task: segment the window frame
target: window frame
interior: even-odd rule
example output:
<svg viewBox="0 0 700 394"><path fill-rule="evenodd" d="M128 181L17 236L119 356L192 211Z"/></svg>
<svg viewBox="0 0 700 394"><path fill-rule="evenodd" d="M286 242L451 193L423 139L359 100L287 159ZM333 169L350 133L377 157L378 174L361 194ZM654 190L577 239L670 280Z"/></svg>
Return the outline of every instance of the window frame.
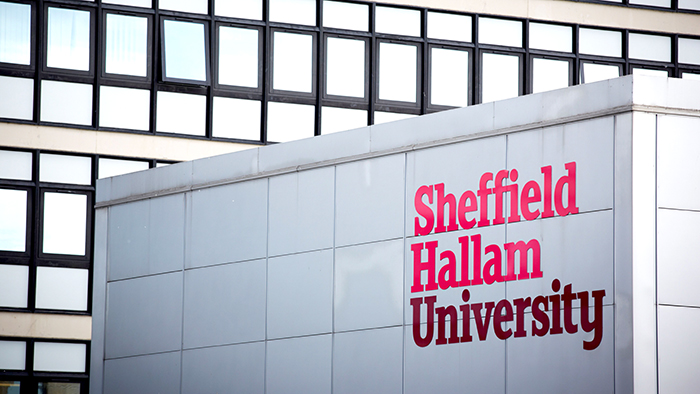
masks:
<svg viewBox="0 0 700 394"><path fill-rule="evenodd" d="M165 14L161 14L159 22L160 33L159 35L160 39L158 44L160 48L160 75L159 82L166 83L183 84L193 86L211 86L211 41L209 36L210 28L212 22L206 19L182 18ZM190 23L194 23L203 25L204 51L205 49L204 57L205 77L205 81L191 79L167 77L167 67L165 26L165 21L172 21Z"/></svg>
<svg viewBox="0 0 700 394"><path fill-rule="evenodd" d="M150 84L153 80L153 57L155 41L154 24L154 16L150 14L146 14L118 9L107 8L102 10L101 15L101 42L100 61L101 65L100 76L100 86L105 82L119 84L113 86L124 87L124 83L134 82L143 84ZM142 17L147 19L147 54L146 77L125 74L109 73L106 71L107 63L107 52L106 48L107 36L107 15L110 14L124 16Z"/></svg>
<svg viewBox="0 0 700 394"><path fill-rule="evenodd" d="M43 74L62 75L66 76L83 77L83 81L88 80L93 86L93 94L94 92L94 76L95 78L97 40L96 36L97 14L95 4L82 6L74 3L51 3L45 2L43 5L44 18L43 25L44 33L42 36L42 59L41 70ZM48 66L48 29L49 19L48 17L50 8L66 9L89 12L90 17L89 32L89 65L87 71L81 70L67 69ZM47 78L43 75L41 79L64 80L61 78L51 77Z"/></svg>

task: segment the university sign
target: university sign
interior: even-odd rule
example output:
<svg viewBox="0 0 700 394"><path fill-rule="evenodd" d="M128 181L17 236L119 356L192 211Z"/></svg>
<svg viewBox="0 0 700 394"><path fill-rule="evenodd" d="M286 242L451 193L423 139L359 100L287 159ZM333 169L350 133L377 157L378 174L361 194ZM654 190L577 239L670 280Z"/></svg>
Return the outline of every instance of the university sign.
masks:
<svg viewBox="0 0 700 394"><path fill-rule="evenodd" d="M508 243L483 245L481 233L458 237L459 250L441 249L437 241L413 242L410 247L413 262L411 291L412 324L413 342L420 347L429 346L435 338L435 345L439 345L486 340L490 330L499 339L578 333L579 328L593 337L583 341L583 350L594 350L600 345L603 334L603 300L606 295L606 290L575 290L572 282L564 285L556 277L551 283L552 294L536 294L511 300L473 300L469 289L476 286L489 286L497 283L528 280L543 280L543 270L548 262L541 262L541 243L537 238ZM414 199L415 216L414 229L415 240L430 234L473 229L508 223L575 214L579 212L576 200L576 161L563 165L567 173L554 182L552 175L552 166L541 167L542 179L526 181L522 187L518 182L518 169L487 172L480 176L477 191L467 190L458 195L446 192L446 184L423 185L417 188ZM437 294L422 296L418 293L429 291L460 292L463 305L440 305ZM488 207L491 194L495 207L491 218ZM531 324L527 324L525 314L532 313ZM576 308L579 314L578 324L573 321ZM470 329L472 318L475 322L476 332ZM421 328L422 321L428 322L425 328ZM421 321L423 312L428 317ZM509 213L506 218L505 207Z"/></svg>

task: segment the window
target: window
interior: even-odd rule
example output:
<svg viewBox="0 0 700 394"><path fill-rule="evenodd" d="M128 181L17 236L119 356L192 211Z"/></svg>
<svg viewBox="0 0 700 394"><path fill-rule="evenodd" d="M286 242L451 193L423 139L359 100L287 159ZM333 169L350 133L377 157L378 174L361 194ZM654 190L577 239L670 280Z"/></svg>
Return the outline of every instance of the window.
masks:
<svg viewBox="0 0 700 394"><path fill-rule="evenodd" d="M417 64L418 48L413 45L396 44L387 42L379 42L379 100L386 100L413 103L417 103L417 75L418 77Z"/></svg>
<svg viewBox="0 0 700 394"><path fill-rule="evenodd" d="M86 218L88 208L86 195L57 192L45 192L43 202L44 213L43 218L43 241L42 252L46 254L61 254L81 256L86 255L86 241L87 223Z"/></svg>
<svg viewBox="0 0 700 394"><path fill-rule="evenodd" d="M366 82L366 55L366 42L363 40L349 39L337 37L327 37L326 48L326 94L329 95L365 98Z"/></svg>
<svg viewBox="0 0 700 394"><path fill-rule="evenodd" d="M678 43L678 59L679 63L689 64L700 65L700 40L694 39L683 38L679 38Z"/></svg>
<svg viewBox="0 0 700 394"><path fill-rule="evenodd" d="M639 59L664 62L671 62L671 37L641 34L633 33L629 33L629 57L635 59Z"/></svg>
<svg viewBox="0 0 700 394"><path fill-rule="evenodd" d="M218 83L222 85L228 85L255 88L259 88L259 31L256 29L250 29L226 26L219 26L219 46Z"/></svg>
<svg viewBox="0 0 700 394"><path fill-rule="evenodd" d="M90 11L62 8L48 7L47 51L46 62L47 67L84 71L89 71L91 62L90 51Z"/></svg>
<svg viewBox="0 0 700 394"><path fill-rule="evenodd" d="M323 25L326 27L341 29L361 31L369 31L369 6L364 4L349 3L323 0Z"/></svg>
<svg viewBox="0 0 700 394"><path fill-rule="evenodd" d="M601 30L585 28L579 28L579 52L583 54L603 56L614 57L622 57L622 33L618 31Z"/></svg>
<svg viewBox="0 0 700 394"><path fill-rule="evenodd" d="M163 20L164 54L163 58L164 76L166 80L185 80L205 82L208 81L207 72L207 55L205 39L205 25L202 23L198 23L170 20Z"/></svg>
<svg viewBox="0 0 700 394"><path fill-rule="evenodd" d="M376 6L376 17L375 28L377 33L401 35L419 37L421 34L420 11L407 9L388 7Z"/></svg>
<svg viewBox="0 0 700 394"><path fill-rule="evenodd" d="M89 126L92 125L93 86L89 84L67 82L63 82L48 80L41 80L41 103L40 120L44 122L50 122Z"/></svg>
<svg viewBox="0 0 700 394"><path fill-rule="evenodd" d="M428 29L427 34L428 38L467 42L472 42L472 20L470 16L433 12L428 12Z"/></svg>
<svg viewBox="0 0 700 394"><path fill-rule="evenodd" d="M430 103L434 105L460 107L468 105L470 93L469 52L467 51L434 47L431 48L430 97Z"/></svg>
<svg viewBox="0 0 700 394"><path fill-rule="evenodd" d="M31 65L31 5L14 3L0 2L0 63L10 63L24 65Z"/></svg>
<svg viewBox="0 0 700 394"><path fill-rule="evenodd" d="M2 217L2 221L0 221L0 250L16 252L26 252L27 220L27 190L9 189L0 188L0 217Z"/></svg>
<svg viewBox="0 0 700 394"><path fill-rule="evenodd" d="M563 52L572 52L572 28L568 26L538 23L529 23L529 45L530 49L534 49Z"/></svg>
<svg viewBox="0 0 700 394"><path fill-rule="evenodd" d="M29 78L20 78L0 76L0 118L27 120L32 120L34 115L33 113L34 107L34 80Z"/></svg>
<svg viewBox="0 0 700 394"><path fill-rule="evenodd" d="M520 57L516 56L497 53L482 53L482 84L481 101L482 103L506 99L519 96L520 91L520 80L519 76L520 70Z"/></svg>
<svg viewBox="0 0 700 394"><path fill-rule="evenodd" d="M570 62L565 60L560 60L541 58L532 58L532 93L536 93L563 88L570 86Z"/></svg>
<svg viewBox="0 0 700 394"><path fill-rule="evenodd" d="M481 44L486 44L515 47L523 47L522 32L522 22L518 21L489 18L483 18L479 18L479 34L478 39Z"/></svg>
<svg viewBox="0 0 700 394"><path fill-rule="evenodd" d="M168 10L184 12L203 14L208 14L208 0L159 0L159 8L164 10Z"/></svg>
<svg viewBox="0 0 700 394"><path fill-rule="evenodd" d="M583 63L581 69L581 83L588 83L600 81L619 77L621 74L620 66L616 65L612 65L588 63Z"/></svg>
<svg viewBox="0 0 700 394"><path fill-rule="evenodd" d="M367 126L367 110L327 107L323 107L321 117L321 134L328 134Z"/></svg>
<svg viewBox="0 0 700 394"><path fill-rule="evenodd" d="M140 161L104 158L101 157L98 162L98 179L110 177L146 170L149 168L149 163L145 161Z"/></svg>
<svg viewBox="0 0 700 394"><path fill-rule="evenodd" d="M314 136L315 118L315 106L311 105L287 103L275 102L268 102L267 136L269 141L280 142L285 142Z"/></svg>
<svg viewBox="0 0 700 394"><path fill-rule="evenodd" d="M276 30L273 34L273 69L272 84L274 90L282 90L309 93L313 93L313 36L306 34L289 33Z"/></svg>
<svg viewBox="0 0 700 394"><path fill-rule="evenodd" d="M105 73L128 75L140 77L146 77L148 73L148 19L145 17L141 17L113 14L107 13L106 18Z"/></svg>
<svg viewBox="0 0 700 394"><path fill-rule="evenodd" d="M262 20L262 0L247 0L243 1L237 0L215 0L215 15L219 16L257 20Z"/></svg>
<svg viewBox="0 0 700 394"><path fill-rule="evenodd" d="M271 22L277 22L316 26L316 0L269 0L270 14L269 18Z"/></svg>
<svg viewBox="0 0 700 394"><path fill-rule="evenodd" d="M213 120L213 137L238 139L256 141L260 141L261 107L261 102L256 100L251 100L222 97L214 97Z"/></svg>
<svg viewBox="0 0 700 394"><path fill-rule="evenodd" d="M200 95L161 91L157 92L156 123L156 132L184 134L204 136L206 131L206 96Z"/></svg>

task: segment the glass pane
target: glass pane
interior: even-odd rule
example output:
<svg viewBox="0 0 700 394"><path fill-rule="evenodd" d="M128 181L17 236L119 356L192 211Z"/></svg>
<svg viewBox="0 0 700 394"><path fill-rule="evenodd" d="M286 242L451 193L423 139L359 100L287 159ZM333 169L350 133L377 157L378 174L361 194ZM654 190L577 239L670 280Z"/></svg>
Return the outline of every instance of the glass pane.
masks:
<svg viewBox="0 0 700 394"><path fill-rule="evenodd" d="M653 6L669 8L671 7L671 0L630 0L630 4L639 5Z"/></svg>
<svg viewBox="0 0 700 394"><path fill-rule="evenodd" d="M31 5L0 2L0 62L29 65L31 58Z"/></svg>
<svg viewBox="0 0 700 394"><path fill-rule="evenodd" d="M152 1L150 0L102 0L102 3L111 4L128 5L126 6L144 7L151 8L152 6Z"/></svg>
<svg viewBox="0 0 700 394"><path fill-rule="evenodd" d="M629 54L630 58L669 62L671 61L671 37L629 33Z"/></svg>
<svg viewBox="0 0 700 394"><path fill-rule="evenodd" d="M506 99L519 96L519 57L515 56L487 53L483 53L482 70L482 103Z"/></svg>
<svg viewBox="0 0 700 394"><path fill-rule="evenodd" d="M579 33L579 50L581 54L586 54L603 56L618 57L622 57L622 33L618 31L599 30L595 29L580 28Z"/></svg>
<svg viewBox="0 0 700 394"><path fill-rule="evenodd" d="M375 24L375 29L377 33L395 34L400 35L420 37L421 33L421 24L420 11L416 10L377 6L375 15L376 19Z"/></svg>
<svg viewBox="0 0 700 394"><path fill-rule="evenodd" d="M696 10L700 10L700 0L678 0L678 9Z"/></svg>
<svg viewBox="0 0 700 394"><path fill-rule="evenodd" d="M242 86L254 88L258 88L258 58L259 54L258 43L258 30L233 27L219 26L219 84Z"/></svg>
<svg viewBox="0 0 700 394"><path fill-rule="evenodd" d="M88 71L90 66L90 12L78 10L48 7L48 33L47 66L50 67Z"/></svg>
<svg viewBox="0 0 700 394"><path fill-rule="evenodd" d="M485 44L499 45L515 47L522 47L523 43L522 36L522 22L518 21L488 18L483 18L479 18L479 34L478 39L480 43Z"/></svg>
<svg viewBox="0 0 700 394"><path fill-rule="evenodd" d="M70 184L91 185L92 173L91 158L88 157L48 154L41 153L40 156L40 172L39 177L41 182L64 183Z"/></svg>
<svg viewBox="0 0 700 394"><path fill-rule="evenodd" d="M0 265L0 307L23 308L27 308L29 268L27 266L15 265ZM7 366L7 359L3 359L3 353L2 344L0 340L0 370L5 369L24 369L24 364L19 368L3 368L3 363ZM2 191L0 188L0 200L2 200ZM0 212L2 212L3 208L0 208Z"/></svg>
<svg viewBox="0 0 700 394"><path fill-rule="evenodd" d="M215 0L215 14L218 16L238 18L258 20L262 20L262 0Z"/></svg>
<svg viewBox="0 0 700 394"><path fill-rule="evenodd" d="M160 132L186 134L204 136L206 128L206 108L207 96L199 95L158 91L157 94L157 106L156 131Z"/></svg>
<svg viewBox="0 0 700 394"><path fill-rule="evenodd" d="M314 136L315 120L315 106L311 105L297 104L274 102L268 102L267 127L267 140L274 142L285 142Z"/></svg>
<svg viewBox="0 0 700 394"><path fill-rule="evenodd" d="M313 39L312 35L278 32L274 32L273 41L273 89L312 93L312 61Z"/></svg>
<svg viewBox="0 0 700 394"><path fill-rule="evenodd" d="M668 72L664 70L642 69L644 68L633 68L633 75L642 75L656 77L668 77Z"/></svg>
<svg viewBox="0 0 700 394"><path fill-rule="evenodd" d="M469 16L432 12L428 12L428 38L450 40L467 42L471 42L472 38L472 21L470 16Z"/></svg>
<svg viewBox="0 0 700 394"><path fill-rule="evenodd" d="M365 41L332 37L328 37L326 52L327 57L326 84L326 93L329 95L334 95L356 97L364 98L365 92Z"/></svg>
<svg viewBox="0 0 700 394"><path fill-rule="evenodd" d="M0 219L0 250L6 251L21 252L25 252L26 234L27 206L27 191L23 190L5 189L0 189Z"/></svg>
<svg viewBox="0 0 700 394"><path fill-rule="evenodd" d="M682 75L682 79L695 80L699 80L700 82L700 74L694 73L683 72Z"/></svg>
<svg viewBox="0 0 700 394"><path fill-rule="evenodd" d="M80 256L85 255L86 231L87 195L46 192L44 196L43 229L43 253L76 255Z"/></svg>
<svg viewBox="0 0 700 394"><path fill-rule="evenodd" d="M0 380L0 393L3 394L20 394L20 381L4 381Z"/></svg>
<svg viewBox="0 0 700 394"><path fill-rule="evenodd" d="M88 84L42 80L41 85L42 92L41 97L40 121L92 126L92 109L93 99L92 94L93 86Z"/></svg>
<svg viewBox="0 0 700 394"><path fill-rule="evenodd" d="M412 45L404 45L381 42L379 46L379 99L384 100L388 100L410 102L416 102L417 54L417 47Z"/></svg>
<svg viewBox="0 0 700 394"><path fill-rule="evenodd" d="M565 26L537 23L529 23L529 47L532 49L537 49L564 52L572 52L572 28L569 26Z"/></svg>
<svg viewBox="0 0 700 394"><path fill-rule="evenodd" d="M169 20L164 20L165 70L166 78L187 79L201 81L206 81L205 37L204 24Z"/></svg>
<svg viewBox="0 0 700 394"><path fill-rule="evenodd" d="M144 161L124 160L118 159L100 158L98 166L98 177L99 179L121 175L149 169L149 163Z"/></svg>
<svg viewBox="0 0 700 394"><path fill-rule="evenodd" d="M368 31L369 22L369 9L368 5L324 0L323 5L323 25L326 27L362 31Z"/></svg>
<svg viewBox="0 0 700 394"><path fill-rule="evenodd" d="M678 59L680 63L700 65L700 40L691 39L683 38L679 38Z"/></svg>
<svg viewBox="0 0 700 394"><path fill-rule="evenodd" d="M269 5L269 15L270 21L315 26L316 24L316 0L270 0Z"/></svg>
<svg viewBox="0 0 700 394"><path fill-rule="evenodd" d="M81 386L80 383L65 382L38 382L38 394L80 394L81 390L80 389Z"/></svg>
<svg viewBox="0 0 700 394"><path fill-rule="evenodd" d="M106 57L105 72L110 73L121 74L145 77L147 74L147 57L148 37L147 33L148 25L148 20L144 17L136 17L123 15L107 14L106 19Z"/></svg>
<svg viewBox="0 0 700 394"><path fill-rule="evenodd" d="M214 97L213 106L213 137L231 138L260 141L261 109L261 101L219 97Z"/></svg>
<svg viewBox="0 0 700 394"><path fill-rule="evenodd" d="M27 78L19 78L0 76L0 118L5 118L29 120L33 120L33 100L34 80Z"/></svg>
<svg viewBox="0 0 700 394"><path fill-rule="evenodd" d="M22 341L8 341L0 340L0 370L25 370L26 348L26 342ZM0 392L4 389L0 386Z"/></svg>
<svg viewBox="0 0 700 394"><path fill-rule="evenodd" d="M150 100L151 94L150 90L125 88L106 86L100 86L100 117L99 121L100 127L106 127L137 130L148 131L150 127Z"/></svg>
<svg viewBox="0 0 700 394"><path fill-rule="evenodd" d="M375 111L374 116L374 125L395 121L412 118L416 117L417 115L401 113L396 113L379 111Z"/></svg>
<svg viewBox="0 0 700 394"><path fill-rule="evenodd" d="M569 87L569 77L570 73L569 67L570 63L567 61L551 60L551 59L533 58L533 93L537 93L557 89Z"/></svg>
<svg viewBox="0 0 700 394"><path fill-rule="evenodd" d="M204 14L208 14L208 0L159 0L158 6L161 9L193 13Z"/></svg>
<svg viewBox="0 0 700 394"><path fill-rule="evenodd" d="M0 150L0 178L6 179L25 180L32 180L32 171L33 167L32 162L32 152L27 152Z"/></svg>
<svg viewBox="0 0 700 394"><path fill-rule="evenodd" d="M36 288L36 307L42 309L68 310L79 311L87 311L88 283L89 271L84 269L59 268L55 267L37 267Z"/></svg>
<svg viewBox="0 0 700 394"><path fill-rule="evenodd" d="M431 104L438 105L461 107L468 105L469 91L469 53L465 51L452 50L439 48L431 48L431 75L430 94Z"/></svg>
<svg viewBox="0 0 700 394"><path fill-rule="evenodd" d="M81 343L64 343L36 342L34 349L34 362L33 367L34 371L69 372L74 372L81 373L85 372L86 360L86 345ZM56 384L52 382L44 385Z"/></svg>
<svg viewBox="0 0 700 394"><path fill-rule="evenodd" d="M157 162L156 164L156 168L158 168L168 166L172 164L173 163L169 163Z"/></svg>
<svg viewBox="0 0 700 394"><path fill-rule="evenodd" d="M363 110L331 107L322 107L321 130L321 134L328 134L346 130L350 130L367 126L367 111Z"/></svg>
<svg viewBox="0 0 700 394"><path fill-rule="evenodd" d="M584 63L582 68L581 83L588 83L600 81L620 77L620 67L616 65L607 65L588 63Z"/></svg>

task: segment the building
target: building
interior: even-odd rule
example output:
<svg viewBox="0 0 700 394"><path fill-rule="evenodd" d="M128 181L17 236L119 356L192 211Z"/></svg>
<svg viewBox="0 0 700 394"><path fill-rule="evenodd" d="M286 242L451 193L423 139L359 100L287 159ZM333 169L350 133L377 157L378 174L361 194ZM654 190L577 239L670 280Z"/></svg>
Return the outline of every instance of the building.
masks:
<svg viewBox="0 0 700 394"><path fill-rule="evenodd" d="M225 1L143 0L50 1L0 0L0 268L0 356L0 390L17 391L79 392L87 390L91 332L95 184L98 178L193 159L434 112L635 73L696 79L700 73L700 8L696 0L633 0L584 2L556 0L451 2L425 1L382 3L310 0Z"/></svg>
<svg viewBox="0 0 700 394"><path fill-rule="evenodd" d="M693 333L700 321L695 242L700 231L697 195L700 136L700 81L630 76L484 104L344 132L218 156L98 181L96 209L91 393L392 393L459 392L498 393L696 393L698 384L700 340Z"/></svg>

